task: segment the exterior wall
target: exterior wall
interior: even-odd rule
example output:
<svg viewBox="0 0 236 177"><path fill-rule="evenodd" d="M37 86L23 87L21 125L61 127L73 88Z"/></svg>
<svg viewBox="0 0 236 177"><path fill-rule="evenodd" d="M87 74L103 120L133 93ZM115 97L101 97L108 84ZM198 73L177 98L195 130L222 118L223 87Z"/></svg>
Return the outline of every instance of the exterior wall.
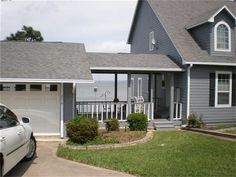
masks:
<svg viewBox="0 0 236 177"><path fill-rule="evenodd" d="M137 14L136 20L135 21L133 33L131 37L131 53L156 53L169 55L171 57L179 63L182 64L182 60L176 49L171 41L168 36L163 27L151 8L149 4L145 1L141 1L140 4L139 11ZM154 30L155 40L156 40L158 44L158 48L154 47L154 51L149 51L149 33Z"/></svg>
<svg viewBox="0 0 236 177"><path fill-rule="evenodd" d="M74 105L73 104L74 101L73 96L73 84L71 83L66 83L64 84L63 85L63 108L64 106L63 111L64 111L63 113L64 121L66 121L74 117L73 108Z"/></svg>
<svg viewBox="0 0 236 177"><path fill-rule="evenodd" d="M210 107L209 104L209 95L210 91L209 90L210 79L209 77L210 73L213 73L217 71L231 71L232 73L236 73L236 67L211 66L193 66L191 69L191 75L190 73L191 78L190 85L191 83L190 90L190 113L195 113L204 115L203 116L203 120L207 123L231 123L236 122L236 107L234 106L233 106L229 108L222 108Z"/></svg>
<svg viewBox="0 0 236 177"><path fill-rule="evenodd" d="M234 54L236 50L235 39L236 29L233 25L233 21L232 19L224 9L222 12L215 17L215 22L211 24L210 37L210 53L211 55L226 56L234 56ZM214 51L214 27L219 21L223 21L222 20L226 22L231 28L231 42L232 46L231 47L231 52L222 52Z"/></svg>
<svg viewBox="0 0 236 177"><path fill-rule="evenodd" d="M191 32L192 35L195 40L201 48L203 50L207 50L209 54L210 52L210 47L211 49L210 42L210 37L211 25L209 23L205 23L205 24L199 26L192 29Z"/></svg>

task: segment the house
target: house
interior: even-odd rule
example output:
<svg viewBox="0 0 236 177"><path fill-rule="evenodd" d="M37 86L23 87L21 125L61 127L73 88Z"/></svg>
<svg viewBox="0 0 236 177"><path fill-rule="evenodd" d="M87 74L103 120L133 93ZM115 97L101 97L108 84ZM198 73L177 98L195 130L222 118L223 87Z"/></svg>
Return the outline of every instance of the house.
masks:
<svg viewBox="0 0 236 177"><path fill-rule="evenodd" d="M138 1L128 39L128 43L131 44L131 53L127 54L96 53L86 52L83 44L64 43L10 42L1 42L0 75L0 102L7 105L20 116L26 116L31 118L31 124L37 135L59 135L64 138L64 122L73 117L76 113L95 118L102 122L110 118L117 118L120 122L125 121L128 114L135 112L142 112L147 115L150 123L154 123L161 118L167 118L170 123L174 125L185 124L189 115L193 113L202 114L204 122L208 124L224 123L231 124L236 122L236 81L235 77L236 71L236 3L231 1L216 0L212 1L181 1L145 0ZM81 91L76 89L76 83L93 83L92 74L108 73L114 75L114 101L98 101L83 102L83 100L76 100L76 92ZM127 74L127 100L119 101L117 79L119 74Z"/></svg>
<svg viewBox="0 0 236 177"><path fill-rule="evenodd" d="M197 113L203 115L203 120L207 123L236 123L236 95L235 84L236 62L236 3L232 1L224 1L220 0L212 1L174 1L151 0L138 1L130 32L127 43L131 44L131 53L150 53L167 55L180 66L185 68L185 72L174 75L175 85L175 90L180 89L180 101L182 104L182 120L187 118L190 113ZM154 94L154 101L156 99Z"/></svg>

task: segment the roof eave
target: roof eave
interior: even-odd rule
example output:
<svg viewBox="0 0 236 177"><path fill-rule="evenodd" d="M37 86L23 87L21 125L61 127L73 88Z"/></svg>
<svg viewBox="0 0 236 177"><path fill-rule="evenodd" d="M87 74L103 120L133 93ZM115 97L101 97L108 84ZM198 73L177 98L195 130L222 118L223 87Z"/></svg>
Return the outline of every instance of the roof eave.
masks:
<svg viewBox="0 0 236 177"><path fill-rule="evenodd" d="M209 65L224 66L236 66L236 63L230 63L216 62L185 62L185 64L201 65Z"/></svg>

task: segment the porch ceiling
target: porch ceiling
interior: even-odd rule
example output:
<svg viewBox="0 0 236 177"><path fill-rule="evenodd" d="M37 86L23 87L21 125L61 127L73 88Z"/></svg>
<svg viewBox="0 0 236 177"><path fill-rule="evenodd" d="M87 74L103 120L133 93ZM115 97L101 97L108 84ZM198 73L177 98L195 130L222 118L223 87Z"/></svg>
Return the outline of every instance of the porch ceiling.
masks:
<svg viewBox="0 0 236 177"><path fill-rule="evenodd" d="M184 69L179 66L171 59L168 56L159 54L125 54L121 53L117 54L107 53L87 53L88 58L90 66L91 71L104 71L104 72L108 71L113 72L148 72L169 71L176 71L174 72L184 71Z"/></svg>

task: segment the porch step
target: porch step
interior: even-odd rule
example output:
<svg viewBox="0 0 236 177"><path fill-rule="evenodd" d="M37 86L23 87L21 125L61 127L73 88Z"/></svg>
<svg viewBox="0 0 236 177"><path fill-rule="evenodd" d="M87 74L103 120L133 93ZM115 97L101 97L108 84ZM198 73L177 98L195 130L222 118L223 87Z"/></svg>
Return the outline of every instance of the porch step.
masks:
<svg viewBox="0 0 236 177"><path fill-rule="evenodd" d="M155 120L153 123L155 129L158 130L175 130L175 126L173 122L168 120Z"/></svg>

